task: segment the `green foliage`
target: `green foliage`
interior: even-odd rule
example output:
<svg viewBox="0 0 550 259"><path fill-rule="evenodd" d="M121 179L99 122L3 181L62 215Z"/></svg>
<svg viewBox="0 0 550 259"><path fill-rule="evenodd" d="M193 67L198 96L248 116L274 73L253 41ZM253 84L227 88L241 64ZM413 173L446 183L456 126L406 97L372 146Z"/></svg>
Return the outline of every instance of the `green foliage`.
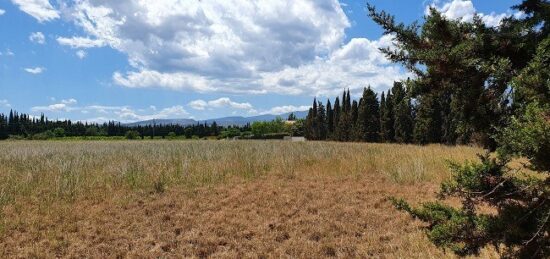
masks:
<svg viewBox="0 0 550 259"><path fill-rule="evenodd" d="M433 8L422 26L397 24L393 17L384 12L379 13L369 5L370 16L388 33L395 35L397 48L387 48L382 50L391 60L401 63L418 76L410 82L412 95L417 97L415 139L423 144L439 136L447 143L467 143L477 139L492 151L496 149L497 153L481 155L479 161L460 164L451 163L452 178L441 184L440 199L454 197L462 200L462 206L457 208L446 205L441 201L425 203L417 207L413 207L403 200L392 199L396 208L406 211L415 217L428 223L427 235L436 245L450 249L460 255L477 254L482 247L489 245L506 247L503 255L522 258L548 258L550 253L550 99L550 4L547 0L525 0L515 8L527 14L522 18L508 17L499 28L487 28L478 16L472 23L448 20ZM403 137L399 110L407 106L399 101L402 91L392 88L395 108L395 140ZM496 213L487 215L480 212L480 207L492 207ZM523 167L512 161L519 158ZM437 109L443 114L438 122Z"/></svg>
<svg viewBox="0 0 550 259"><path fill-rule="evenodd" d="M358 130L359 140L363 140L369 142L375 142L379 140L380 132L380 105L378 101L377 94L369 87L364 89L363 94L359 107L359 111L357 123L359 131Z"/></svg>
<svg viewBox="0 0 550 259"><path fill-rule="evenodd" d="M125 138L129 140L132 140L140 138L140 136L139 132L132 130L128 131L127 131L125 135Z"/></svg>
<svg viewBox="0 0 550 259"><path fill-rule="evenodd" d="M35 134L32 137L33 140L46 140L51 139L56 137L54 133L52 131L48 130L41 133Z"/></svg>
<svg viewBox="0 0 550 259"><path fill-rule="evenodd" d="M231 138L236 137L241 135L241 133L239 129L237 128L228 128L228 129L221 131L219 137L220 139Z"/></svg>
<svg viewBox="0 0 550 259"><path fill-rule="evenodd" d="M177 134L174 132L169 132L167 135L168 139L175 139L177 138Z"/></svg>
<svg viewBox="0 0 550 259"><path fill-rule="evenodd" d="M288 116L287 120L289 121L293 121L297 120L297 118L295 114L294 113L290 113Z"/></svg>
<svg viewBox="0 0 550 259"><path fill-rule="evenodd" d="M539 170L550 171L550 107L548 103L545 108L537 102L528 105L525 109L525 113L518 116L513 116L509 126L502 130L498 138L499 147L498 152L506 157L515 156L522 156L528 158L531 163L530 167L534 170Z"/></svg>
<svg viewBox="0 0 550 259"><path fill-rule="evenodd" d="M56 128L53 130L53 134L56 136L54 137L64 137L65 135L65 130L62 128Z"/></svg>
<svg viewBox="0 0 550 259"><path fill-rule="evenodd" d="M251 126L252 130L252 134L257 137L261 137L267 134L276 133L281 133L285 132L285 125L283 120L279 117L272 121L261 121L253 122Z"/></svg>

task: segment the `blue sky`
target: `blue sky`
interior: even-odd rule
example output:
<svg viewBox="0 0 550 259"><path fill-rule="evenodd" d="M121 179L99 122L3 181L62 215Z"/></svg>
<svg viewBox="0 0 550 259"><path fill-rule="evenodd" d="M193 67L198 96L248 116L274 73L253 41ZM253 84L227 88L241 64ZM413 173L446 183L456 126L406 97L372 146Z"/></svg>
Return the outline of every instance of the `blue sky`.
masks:
<svg viewBox="0 0 550 259"><path fill-rule="evenodd" d="M381 29L366 16L365 1L310 0L252 1L176 0L142 1L122 0L118 1L100 0L1 0L0 5L0 113L13 109L35 115L43 113L50 118L97 121L115 120L127 122L155 118L190 118L203 119L237 115L247 116L307 109L314 96L325 99L336 95L348 87L356 97L364 86L370 85L378 91L386 90L393 81L411 76L400 67L390 63L378 52L377 48L391 45L391 36L382 36ZM496 26L503 17L516 14L509 8L520 1L505 0L477 1L454 0L424 1L402 0L369 0L372 4L395 15L398 21L409 23L415 20L421 21L427 6L432 5L451 19L470 20L476 11L489 26Z"/></svg>

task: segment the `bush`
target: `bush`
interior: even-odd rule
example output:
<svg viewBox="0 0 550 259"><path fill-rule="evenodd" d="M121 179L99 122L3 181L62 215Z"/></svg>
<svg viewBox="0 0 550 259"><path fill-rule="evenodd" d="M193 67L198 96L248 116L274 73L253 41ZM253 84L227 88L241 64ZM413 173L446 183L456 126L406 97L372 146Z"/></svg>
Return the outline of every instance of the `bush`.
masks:
<svg viewBox="0 0 550 259"><path fill-rule="evenodd" d="M132 140L140 138L140 133L134 130L131 130L126 132L125 137L127 139Z"/></svg>
<svg viewBox="0 0 550 259"><path fill-rule="evenodd" d="M54 137L64 137L65 135L65 130L62 128L56 128L53 130L53 134L56 136Z"/></svg>
<svg viewBox="0 0 550 259"><path fill-rule="evenodd" d="M48 130L34 135L32 137L33 140L44 140L51 139L55 137L56 137L54 133L52 131Z"/></svg>
<svg viewBox="0 0 550 259"><path fill-rule="evenodd" d="M177 137L176 133L174 132L169 132L167 136L169 140L170 139L176 139Z"/></svg>

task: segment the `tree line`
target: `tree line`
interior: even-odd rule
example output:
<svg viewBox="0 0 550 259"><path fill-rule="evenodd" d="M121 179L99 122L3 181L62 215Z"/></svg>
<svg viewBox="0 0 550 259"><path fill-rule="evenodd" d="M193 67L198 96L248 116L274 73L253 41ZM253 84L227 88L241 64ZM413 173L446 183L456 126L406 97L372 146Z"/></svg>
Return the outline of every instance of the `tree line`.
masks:
<svg viewBox="0 0 550 259"><path fill-rule="evenodd" d="M393 87L386 92L382 92L380 96L369 87L364 88L362 95L358 100L352 100L349 90L343 92L342 98L336 97L333 104L327 99L326 106L315 98L305 121L305 134L308 139L315 140L353 141L374 142L417 143L421 144L436 143L456 144L468 142L470 138L456 134L449 134L454 131L452 123L444 123L451 118L449 103L445 103L440 100L420 101L413 97L412 93L405 83L395 81Z"/></svg>
<svg viewBox="0 0 550 259"><path fill-rule="evenodd" d="M251 131L251 126L247 124L243 126L231 126L223 127L214 122L210 124L204 123L199 123L185 126L173 124L145 125L131 126L122 124L119 122L111 121L101 124L67 120L50 120L42 114L37 117L11 110L8 115L0 114L0 140L11 138L20 139L46 139L58 137L91 137L95 136L114 137L119 137L130 136L130 138L148 138L159 137L163 138L171 136L184 136L187 138L200 138L213 136L237 134ZM132 134L128 135L131 130Z"/></svg>

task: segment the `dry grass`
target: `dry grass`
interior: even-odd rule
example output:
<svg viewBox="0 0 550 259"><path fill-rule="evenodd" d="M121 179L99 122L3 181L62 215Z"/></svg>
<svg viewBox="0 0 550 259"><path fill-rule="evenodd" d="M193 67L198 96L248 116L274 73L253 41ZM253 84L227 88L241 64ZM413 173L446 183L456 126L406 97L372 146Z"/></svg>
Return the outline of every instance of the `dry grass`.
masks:
<svg viewBox="0 0 550 259"><path fill-rule="evenodd" d="M432 199L440 181L449 176L445 160L461 161L474 158L479 149L469 147L421 146L314 142L296 143L269 141L188 141L184 142L150 141L118 142L0 142L0 257L7 257L224 257L379 257L386 258L403 257L432 258L453 256L436 249L424 236L418 222L393 209L386 198L390 196L400 196L416 202ZM483 257L495 256L491 251L484 251Z"/></svg>

